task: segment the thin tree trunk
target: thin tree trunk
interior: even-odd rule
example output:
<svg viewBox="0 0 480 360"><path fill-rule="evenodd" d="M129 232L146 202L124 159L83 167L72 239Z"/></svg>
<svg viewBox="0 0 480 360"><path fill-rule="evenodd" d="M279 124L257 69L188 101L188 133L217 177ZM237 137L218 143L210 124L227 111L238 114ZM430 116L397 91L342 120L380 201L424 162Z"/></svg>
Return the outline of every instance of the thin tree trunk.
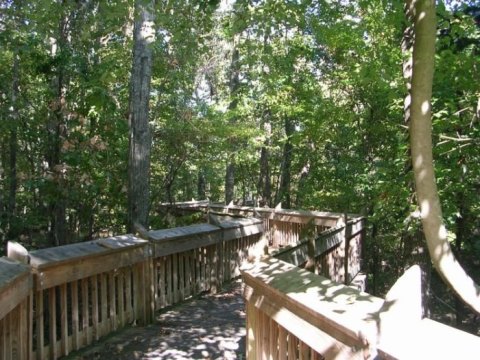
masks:
<svg viewBox="0 0 480 360"><path fill-rule="evenodd" d="M17 159L18 147L17 130L19 118L19 108L18 104L20 72L19 71L19 58L18 53L16 50L13 57L12 78L12 84L11 107L12 105L11 120L9 147L9 177L8 206L7 210L8 216L8 238L15 238L17 234L14 228L15 215L16 209L17 181Z"/></svg>
<svg viewBox="0 0 480 360"><path fill-rule="evenodd" d="M280 185L277 197L276 203L282 202L282 208L290 208L291 204L290 197L291 169L291 165L293 153L293 146L291 142L291 137L294 132L294 123L289 117L285 117L285 128L286 140L283 151L283 156L281 170L281 176Z"/></svg>
<svg viewBox="0 0 480 360"><path fill-rule="evenodd" d="M64 185L63 179L65 175L61 159L61 145L62 139L65 135L64 112L66 106L65 101L66 86L67 82L63 65L59 65L56 73L51 82L52 91L55 95L51 105L52 110L49 122L47 126L49 141L48 151L46 157L50 172L53 173L53 180L55 184L55 188L49 208L51 223L50 236L54 245L58 246L67 242L66 214L66 203ZM58 27L58 35L56 39L51 39L51 54L52 58L66 51L67 43L68 25L69 23L67 15L61 17Z"/></svg>
<svg viewBox="0 0 480 360"><path fill-rule="evenodd" d="M443 222L442 211L434 174L431 131L432 126L431 117L431 102L435 49L436 27L435 4L434 0L418 0L413 2L415 39L413 53L412 95L411 108L410 137L413 167L414 171L417 197L419 204L423 229L432 261L439 274L461 299L475 311L480 314L480 288L468 275L457 261L453 253L447 238L447 230Z"/></svg>
<svg viewBox="0 0 480 360"><path fill-rule="evenodd" d="M199 200L204 200L207 198L206 195L206 180L204 172L202 168L198 173L197 192L197 196Z"/></svg>
<svg viewBox="0 0 480 360"><path fill-rule="evenodd" d="M271 125L267 120L264 124L264 128L266 137L264 144L261 149L260 164L260 174L258 184L258 190L261 195L261 205L266 205L271 206L271 178L269 160L269 151L271 131Z"/></svg>
<svg viewBox="0 0 480 360"><path fill-rule="evenodd" d="M231 102L230 100L229 109L231 111L235 111L237 107L238 103L237 93L240 85L239 76L239 52L236 46L237 39L234 39L234 46L230 68L230 83L229 83ZM235 170L236 166L235 164L236 154L235 143L233 148L232 153L227 164L226 170L225 181L225 203L228 204L234 200L235 178ZM233 116L230 121L233 125L236 121L236 116Z"/></svg>
<svg viewBox="0 0 480 360"><path fill-rule="evenodd" d="M148 119L149 111L150 89L152 66L152 54L151 45L155 38L154 21L154 0L136 0L135 5L135 12L133 58L131 77L130 108L129 119L129 147L128 170L128 232L134 231L136 223L148 229L148 217L150 205L150 169L151 135Z"/></svg>
<svg viewBox="0 0 480 360"><path fill-rule="evenodd" d="M226 170L225 183L225 203L228 204L232 201L234 200L235 175L235 165L233 161L231 161L227 166Z"/></svg>

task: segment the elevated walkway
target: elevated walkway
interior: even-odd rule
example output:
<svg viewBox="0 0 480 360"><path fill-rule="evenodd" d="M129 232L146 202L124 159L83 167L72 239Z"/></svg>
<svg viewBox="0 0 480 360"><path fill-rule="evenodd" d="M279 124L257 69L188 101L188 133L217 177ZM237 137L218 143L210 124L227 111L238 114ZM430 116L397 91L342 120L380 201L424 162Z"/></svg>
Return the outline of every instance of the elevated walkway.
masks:
<svg viewBox="0 0 480 360"><path fill-rule="evenodd" d="M235 209L217 206L215 215L207 208L209 223L147 232L140 239L132 234L28 252L17 244L9 243L8 258L0 258L0 359L52 359L83 356L77 352L86 351L83 358L150 359L242 359L244 354L248 359L360 359L433 358L451 358L452 352L438 350L427 338L430 332L446 343L450 337L461 345L460 359L477 358L480 345L479 338L422 318L419 310L418 283L409 277L399 282L385 300L373 297L349 285L359 275L364 231L364 218L352 215L273 209ZM246 301L244 306L238 287L227 293L221 293L222 287L236 280L241 273L245 288L242 294ZM270 247L276 250L265 254Z"/></svg>

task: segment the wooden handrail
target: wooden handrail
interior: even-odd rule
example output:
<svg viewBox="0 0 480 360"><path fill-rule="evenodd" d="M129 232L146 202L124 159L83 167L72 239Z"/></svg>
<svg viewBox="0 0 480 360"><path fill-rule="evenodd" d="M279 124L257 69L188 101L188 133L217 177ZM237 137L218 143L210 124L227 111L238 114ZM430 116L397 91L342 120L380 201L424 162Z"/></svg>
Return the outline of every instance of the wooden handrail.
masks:
<svg viewBox="0 0 480 360"><path fill-rule="evenodd" d="M0 360L21 354L20 359L55 359L86 346L103 336L134 322L145 324L152 321L154 311L168 305L174 304L202 291L210 290L215 291L225 282L238 275L240 265L262 241L263 227L261 220L239 218L222 222L216 225L203 224L180 228L154 231L139 230L140 234L148 239L140 239L130 234L28 252L18 244L9 244L9 255L30 264L24 265L10 258L0 258Z"/></svg>
<svg viewBox="0 0 480 360"><path fill-rule="evenodd" d="M244 294L247 312L247 359L283 358L288 359L306 358L315 359L477 359L480 346L480 338L429 319L416 318L410 314L411 303L421 296L412 295L411 283L418 285L417 281L412 281L410 270L398 280L385 300L370 295L347 286L336 283L277 259L270 257L242 269L242 275L245 286Z"/></svg>
<svg viewBox="0 0 480 360"><path fill-rule="evenodd" d="M28 252L12 243L10 255L29 262L28 266L14 263L17 285L8 289L0 283L0 322L11 323L16 327L7 334L16 334L20 323L12 321L16 316L21 319L23 342L8 337L0 331L0 340L10 345L0 352L0 356L16 351L16 343L25 345L23 359L54 359L79 349L132 322L147 323L153 319L153 311L174 304L203 291L217 291L223 283L239 275L241 264L260 256L269 238L264 234L266 225L270 235L279 236L286 242L298 242L302 229L313 224L299 219L304 215L281 211L275 215L258 219L223 215L210 223L165 230L141 231L142 239L130 235L126 235ZM291 223L282 221L284 215L297 217ZM30 285L21 292L20 278ZM23 299L20 304L11 300L16 297ZM318 226L316 230L324 230L325 226Z"/></svg>
<svg viewBox="0 0 480 360"><path fill-rule="evenodd" d="M292 335L304 342L314 351L329 358L355 358L364 359L371 351L371 334L376 332L377 322L375 315L382 305L383 300L358 291L352 288L335 283L321 276L316 275L280 260L269 258L241 272L246 287L245 296L248 308L254 312L247 314L247 323L255 323L258 315L257 310L264 313ZM257 346L264 346L252 340L248 344L247 359L259 359ZM257 329L249 327L247 336L249 340L258 336ZM317 336L313 338L305 336L308 329L316 329Z"/></svg>

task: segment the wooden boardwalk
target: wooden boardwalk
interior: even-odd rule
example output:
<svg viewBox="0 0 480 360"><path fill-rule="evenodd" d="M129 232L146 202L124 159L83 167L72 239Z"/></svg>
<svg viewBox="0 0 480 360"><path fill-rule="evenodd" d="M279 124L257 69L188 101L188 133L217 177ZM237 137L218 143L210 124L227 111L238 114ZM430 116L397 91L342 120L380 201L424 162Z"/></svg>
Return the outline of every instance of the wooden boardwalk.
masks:
<svg viewBox="0 0 480 360"><path fill-rule="evenodd" d="M245 306L241 294L241 283L238 279L220 293L215 295L207 294L199 296L184 303L166 309L156 314L156 320L154 324L144 327L129 327L79 352L70 355L68 359L82 360L107 359L171 359L175 360L194 359L245 359Z"/></svg>

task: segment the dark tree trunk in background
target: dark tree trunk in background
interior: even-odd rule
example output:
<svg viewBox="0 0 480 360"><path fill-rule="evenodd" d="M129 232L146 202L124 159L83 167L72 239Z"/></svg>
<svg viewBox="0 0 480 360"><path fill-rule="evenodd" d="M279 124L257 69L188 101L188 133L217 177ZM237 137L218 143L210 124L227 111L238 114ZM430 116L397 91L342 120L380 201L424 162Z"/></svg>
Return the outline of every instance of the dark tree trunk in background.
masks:
<svg viewBox="0 0 480 360"><path fill-rule="evenodd" d="M257 188L260 198L259 206L272 206L271 191L271 175L269 159L270 155L269 150L271 143L272 125L270 121L271 114L270 109L267 108L262 115L262 120L265 136L265 140L261 149L260 164L260 173ZM267 49L269 44L270 28L266 25L263 42L263 52L266 57L267 54ZM263 75L267 77L267 68L264 64L262 71Z"/></svg>
<svg viewBox="0 0 480 360"><path fill-rule="evenodd" d="M55 185L49 206L51 222L50 238L55 246L64 245L67 241L66 206L64 178L66 170L62 164L61 151L62 139L64 139L66 134L66 126L64 117L64 113L66 108L66 100L65 96L68 83L64 66L61 62L57 68L56 73L51 82L51 86L54 97L51 102L51 114L47 125L48 137L48 146L46 155L46 159L48 164L48 170L53 179ZM57 39L51 39L51 57L53 58L66 56L68 49L69 15L63 14L59 22Z"/></svg>
<svg viewBox="0 0 480 360"><path fill-rule="evenodd" d="M154 1L136 0L135 5L135 12L133 58L131 74L130 109L129 118L129 147L128 170L128 232L134 232L134 224L138 224L148 229L148 218L150 203L150 169L151 135L148 119L149 111L150 88L152 67L152 56L151 43L155 40L154 23Z"/></svg>
<svg viewBox="0 0 480 360"><path fill-rule="evenodd" d="M271 131L271 124L267 121L264 126L266 138L261 150L260 163L260 174L258 184L258 190L261 197L261 201L260 206L265 206L263 205L271 206L271 179L269 159L269 151Z"/></svg>
<svg viewBox="0 0 480 360"><path fill-rule="evenodd" d="M227 166L226 170L225 183L225 203L228 204L232 201L234 200L235 175L235 166L234 162L230 162Z"/></svg>
<svg viewBox="0 0 480 360"><path fill-rule="evenodd" d="M207 198L206 193L206 181L205 174L203 170L200 170L198 173L197 192L197 196L199 200L204 200Z"/></svg>
<svg viewBox="0 0 480 360"><path fill-rule="evenodd" d="M293 153L293 146L291 142L291 136L293 135L295 127L294 122L288 117L286 117L285 122L285 127L286 141L284 145L281 168L281 176L280 185L277 198L276 203L282 202L282 208L290 208L291 206L290 192L291 174L291 165Z"/></svg>
<svg viewBox="0 0 480 360"><path fill-rule="evenodd" d="M230 80L229 84L230 94L231 100L229 106L229 110L234 111L236 110L238 104L237 93L240 84L239 79L239 52L236 46L236 40L234 40L234 46L230 68ZM235 176L235 165L236 151L235 144L233 144L232 152L228 161L226 169L225 182L225 203L228 204L234 200ZM232 116L229 123L234 124L236 121L236 116Z"/></svg>
<svg viewBox="0 0 480 360"><path fill-rule="evenodd" d="M15 228L16 198L17 194L17 155L18 149L17 132L19 117L19 108L18 99L20 94L19 89L20 74L19 69L19 58L17 50L13 55L12 77L11 110L11 121L9 145L9 178L8 201L7 211L8 217L8 225L7 238L10 239L16 238L17 234L17 230Z"/></svg>

